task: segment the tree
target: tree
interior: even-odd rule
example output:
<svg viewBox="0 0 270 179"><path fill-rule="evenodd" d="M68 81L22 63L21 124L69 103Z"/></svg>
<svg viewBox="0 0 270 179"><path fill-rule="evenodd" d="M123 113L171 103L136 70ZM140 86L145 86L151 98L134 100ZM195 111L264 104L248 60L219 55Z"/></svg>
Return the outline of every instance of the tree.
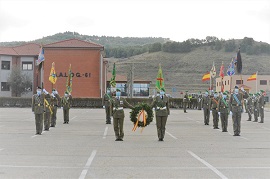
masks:
<svg viewBox="0 0 270 179"><path fill-rule="evenodd" d="M9 84L11 88L12 92L15 96L16 97L20 97L22 95L27 93L32 90L32 81L30 77L27 74L23 73L20 67L15 67L17 66L13 67L11 72L9 76L7 81Z"/></svg>
<svg viewBox="0 0 270 179"><path fill-rule="evenodd" d="M151 45L150 45L149 49L149 53L154 52L156 52L161 51L162 45L163 44L156 42L158 43L155 43Z"/></svg>

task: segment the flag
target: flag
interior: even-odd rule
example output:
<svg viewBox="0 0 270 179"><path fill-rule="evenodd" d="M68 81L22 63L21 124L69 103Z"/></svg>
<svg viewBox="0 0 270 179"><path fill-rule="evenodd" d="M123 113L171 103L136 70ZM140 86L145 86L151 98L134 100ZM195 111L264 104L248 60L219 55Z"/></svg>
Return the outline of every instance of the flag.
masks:
<svg viewBox="0 0 270 179"><path fill-rule="evenodd" d="M207 73L203 75L202 80L202 81L206 81L210 80L210 72L207 72Z"/></svg>
<svg viewBox="0 0 270 179"><path fill-rule="evenodd" d="M222 61L222 64L220 68L220 71L219 76L222 78L224 78L224 66Z"/></svg>
<svg viewBox="0 0 270 179"><path fill-rule="evenodd" d="M116 74L116 69L115 64L114 62L112 74L112 79L111 77L110 83L111 87L116 87L116 80L115 82Z"/></svg>
<svg viewBox="0 0 270 179"><path fill-rule="evenodd" d="M210 71L210 74L212 78L215 78L216 76L216 71L215 66L213 61L213 65Z"/></svg>
<svg viewBox="0 0 270 179"><path fill-rule="evenodd" d="M57 80L55 69L55 64L53 61L50 73L49 80L52 84L55 84Z"/></svg>
<svg viewBox="0 0 270 179"><path fill-rule="evenodd" d="M36 66L37 66L45 60L44 55L44 50L41 46L40 52L38 56L38 59L36 61Z"/></svg>
<svg viewBox="0 0 270 179"><path fill-rule="evenodd" d="M257 73L255 73L251 75L247 80L248 81L256 80L257 78Z"/></svg>
<svg viewBox="0 0 270 179"><path fill-rule="evenodd" d="M228 67L227 74L229 76L231 76L235 74L234 63L234 58L232 58L232 60Z"/></svg>
<svg viewBox="0 0 270 179"><path fill-rule="evenodd" d="M156 86L157 90L160 90L158 91L163 90L165 93L164 82L163 74L162 71L161 66L159 63L159 68L156 80Z"/></svg>
<svg viewBox="0 0 270 179"><path fill-rule="evenodd" d="M240 47L237 53L237 57L236 59L237 61L236 60L237 73L240 74L242 73L242 60L240 52Z"/></svg>
<svg viewBox="0 0 270 179"><path fill-rule="evenodd" d="M72 79L73 75L71 69L71 63L68 71L68 74L66 84L66 92L71 93L72 91Z"/></svg>

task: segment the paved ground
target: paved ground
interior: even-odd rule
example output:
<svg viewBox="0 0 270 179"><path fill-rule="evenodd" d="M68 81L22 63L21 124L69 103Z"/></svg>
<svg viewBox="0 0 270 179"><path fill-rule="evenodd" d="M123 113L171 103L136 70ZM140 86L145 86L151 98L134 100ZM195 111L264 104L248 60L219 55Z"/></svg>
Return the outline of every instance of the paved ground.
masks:
<svg viewBox="0 0 270 179"><path fill-rule="evenodd" d="M164 142L157 142L155 122L153 122L143 130L132 131L133 124L129 120L129 110L125 110L125 137L123 142L116 142L114 137L113 126L105 124L104 109L71 109L70 124L66 125L62 124L62 110L58 112L57 126L39 136L34 135L35 131L34 116L29 108L0 108L0 178L24 178L28 179L45 178L72 178L76 179L93 178L205 178L270 178L270 112L265 112L265 124L246 121L247 113L242 114L242 130L241 137L232 137L231 116L229 120L229 133L223 133L219 130L212 129L212 120L209 126L203 126L202 111L194 110L184 114L182 110L172 110L167 123L167 131Z"/></svg>

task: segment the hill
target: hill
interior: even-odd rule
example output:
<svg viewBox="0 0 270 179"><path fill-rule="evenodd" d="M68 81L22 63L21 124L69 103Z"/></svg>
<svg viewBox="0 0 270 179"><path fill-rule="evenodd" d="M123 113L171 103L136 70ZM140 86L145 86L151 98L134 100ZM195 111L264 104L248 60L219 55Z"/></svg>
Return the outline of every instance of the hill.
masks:
<svg viewBox="0 0 270 179"><path fill-rule="evenodd" d="M231 52L217 51L210 48L212 47L200 47L188 53L170 53L161 51L153 53L146 53L128 58L120 59L112 58L108 58L109 64L109 73L111 73L112 67L114 62L116 62L116 68L117 74L127 75L130 71L131 67L130 63L134 63L135 68L134 72L135 79L137 78L144 79L152 81L151 90L151 94L155 86L155 81L158 69L159 62L162 66L163 73L165 80L165 86L168 91L171 92L172 88L176 88L177 92L179 92L187 90L191 92L195 92L202 91L209 88L209 82L201 82L202 75L211 69L213 62L215 63L216 70L218 75L221 64L224 63L225 71L226 72L228 66L231 61L232 57L236 57L236 52ZM248 55L245 53L241 53L243 62L243 70L242 74L250 75L257 71L262 75L270 75L270 54L252 55Z"/></svg>

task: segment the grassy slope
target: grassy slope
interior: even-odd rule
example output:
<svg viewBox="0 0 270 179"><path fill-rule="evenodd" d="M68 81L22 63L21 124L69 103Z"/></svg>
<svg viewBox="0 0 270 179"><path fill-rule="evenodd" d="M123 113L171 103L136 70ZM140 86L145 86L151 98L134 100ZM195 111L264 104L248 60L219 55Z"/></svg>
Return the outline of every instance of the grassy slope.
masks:
<svg viewBox="0 0 270 179"><path fill-rule="evenodd" d="M169 53L161 52L151 53L147 53L129 58L123 59L114 59L112 58L108 59L110 64L109 70L111 71L112 65L113 62L117 62L117 74L127 75L127 74L130 69L130 64L128 63L135 62L135 78L150 80L152 81L152 87L154 87L156 77L158 69L158 64L161 63L164 77L165 79L165 88L170 92L172 87L176 87L178 91L183 91L188 90L191 92L198 92L199 90L203 90L208 89L209 82L201 82L202 75L211 69L213 61L215 62L216 71L218 76L219 72L219 69L223 60L225 68L225 74L227 69L228 64L231 62L231 58L236 56L236 52L234 53L227 53L223 50L219 51L212 50L208 47L203 47L195 50L189 53ZM248 56L244 53L242 53L243 69L243 74L251 75L251 74L259 70L259 74L270 74L270 55Z"/></svg>

